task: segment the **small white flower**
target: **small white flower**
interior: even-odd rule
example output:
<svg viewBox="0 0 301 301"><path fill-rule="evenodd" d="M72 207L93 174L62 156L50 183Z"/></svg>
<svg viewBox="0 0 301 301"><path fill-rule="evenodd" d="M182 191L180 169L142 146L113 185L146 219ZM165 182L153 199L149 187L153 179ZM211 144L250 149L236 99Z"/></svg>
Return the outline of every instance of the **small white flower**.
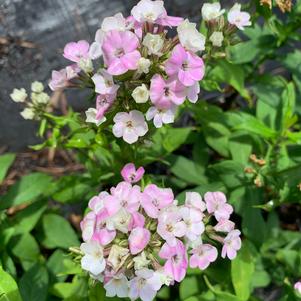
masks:
<svg viewBox="0 0 301 301"><path fill-rule="evenodd" d="M196 28L196 24L194 23L190 23L188 19L186 19L178 26L177 30L179 39L182 46L188 50L189 50L193 52L201 51L205 49L205 36L200 33Z"/></svg>
<svg viewBox="0 0 301 301"><path fill-rule="evenodd" d="M212 32L214 33L210 36L209 40L212 42L213 46L217 47L221 47L224 39L223 33L221 32L215 31L217 32Z"/></svg>
<svg viewBox="0 0 301 301"><path fill-rule="evenodd" d="M93 65L93 63L91 59L89 58L81 58L79 62L78 61L78 65L82 71L83 70L86 73L90 73L94 70Z"/></svg>
<svg viewBox="0 0 301 301"><path fill-rule="evenodd" d="M85 254L82 258L81 261L81 265L83 269L91 273L96 276L100 274L104 271L106 264L106 262L103 256L103 249L101 245L94 241L91 241L86 243L82 243L80 247L81 251Z"/></svg>
<svg viewBox="0 0 301 301"><path fill-rule="evenodd" d="M114 119L113 119L115 123L113 127L113 133L117 138L123 137L123 140L128 143L131 144L137 141L139 137L143 136L147 133L148 129L147 123L145 121L144 116L140 111L134 110L128 113L124 112L120 112L115 115Z"/></svg>
<svg viewBox="0 0 301 301"><path fill-rule="evenodd" d="M18 89L15 88L11 94L10 95L10 96L14 102L25 102L26 99L28 95L27 94L25 89L24 88Z"/></svg>
<svg viewBox="0 0 301 301"><path fill-rule="evenodd" d="M129 229L129 225L131 221L131 215L126 209L122 208L118 211L118 212L107 220L107 229L112 230L118 230L123 233L128 233Z"/></svg>
<svg viewBox="0 0 301 301"><path fill-rule="evenodd" d="M146 103L148 101L149 97L149 91L146 86L147 85L143 84L142 85L135 88L132 93L132 97L133 97L136 103Z"/></svg>
<svg viewBox="0 0 301 301"><path fill-rule="evenodd" d="M241 5L236 3L230 10L228 14L228 22L233 25L235 25L238 29L243 30L245 26L249 26L252 24L250 20L250 14L241 11Z"/></svg>
<svg viewBox="0 0 301 301"><path fill-rule="evenodd" d="M125 275L121 274L117 275L114 275L112 279L107 282L104 286L104 287L106 291L106 296L109 297L113 297L117 295L117 297L121 298L125 298L128 297L129 289L129 282L126 277Z"/></svg>
<svg viewBox="0 0 301 301"><path fill-rule="evenodd" d="M31 88L32 92L39 93L40 93L44 91L44 87L42 83L38 81L34 81L31 85Z"/></svg>
<svg viewBox="0 0 301 301"><path fill-rule="evenodd" d="M141 0L137 5L132 8L131 14L137 21L141 23L146 22L154 23L156 20L163 16L166 12L165 8L164 7L164 2L159 0L155 1L149 0Z"/></svg>
<svg viewBox="0 0 301 301"><path fill-rule="evenodd" d="M137 256L133 258L134 264L134 268L135 270L139 270L148 266L151 261L147 259L144 251Z"/></svg>
<svg viewBox="0 0 301 301"><path fill-rule="evenodd" d="M146 114L146 118L148 121L153 119L153 122L156 128L161 128L163 124L169 124L174 122L175 115L176 111L176 106L172 106L171 108L167 109L161 109L154 107L150 107L147 112Z"/></svg>
<svg viewBox="0 0 301 301"><path fill-rule="evenodd" d="M97 110L94 108L89 108L86 112L85 110L86 118L86 122L89 123L93 123L97 125L98 126L106 121L106 118L104 117L98 120L99 119L96 119L97 114Z"/></svg>
<svg viewBox="0 0 301 301"><path fill-rule="evenodd" d="M138 70L137 68L138 73L143 73L148 74L149 72L149 67L151 66L151 62L150 60L143 57L141 57L138 62Z"/></svg>
<svg viewBox="0 0 301 301"><path fill-rule="evenodd" d="M161 51L164 44L164 40L163 39L159 34L155 34L147 33L143 40L142 44L147 48L149 56L150 55L154 54L155 55L160 56L162 55Z"/></svg>
<svg viewBox="0 0 301 301"><path fill-rule="evenodd" d="M152 270L146 269L141 269L143 270L136 271L136 273L137 277L133 278L130 282L130 286L129 297L133 300L137 299L140 297L142 301L150 301L154 299L156 295L157 291L149 282L149 281L153 276L154 272Z"/></svg>
<svg viewBox="0 0 301 301"><path fill-rule="evenodd" d="M27 120L31 120L34 119L35 115L33 108L26 108L20 113L23 118Z"/></svg>
<svg viewBox="0 0 301 301"><path fill-rule="evenodd" d="M107 261L112 267L116 272L123 264L128 257L129 251L129 249L121 247L117 245L113 245L111 248Z"/></svg>
<svg viewBox="0 0 301 301"><path fill-rule="evenodd" d="M215 19L224 14L225 10L223 8L221 11L221 6L219 2L214 2L216 3L204 3L204 4L202 8L202 16L205 21L209 21Z"/></svg>

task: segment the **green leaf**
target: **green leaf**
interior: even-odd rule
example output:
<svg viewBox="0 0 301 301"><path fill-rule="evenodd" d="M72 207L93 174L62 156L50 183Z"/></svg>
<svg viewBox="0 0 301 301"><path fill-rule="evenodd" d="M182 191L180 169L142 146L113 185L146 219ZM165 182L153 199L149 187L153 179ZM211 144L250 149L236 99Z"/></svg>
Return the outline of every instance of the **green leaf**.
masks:
<svg viewBox="0 0 301 301"><path fill-rule="evenodd" d="M241 133L234 133L231 137L229 141L229 147L231 155L234 161L247 164L249 160L249 157L251 153L252 149L252 140L250 139L250 135L246 135Z"/></svg>
<svg viewBox="0 0 301 301"><path fill-rule="evenodd" d="M251 292L251 282L253 274L255 269L254 260L249 249L247 241L245 241L241 249L238 253L237 257L231 263L231 274L233 286L235 290L236 296L242 301L246 301L249 299Z"/></svg>
<svg viewBox="0 0 301 301"><path fill-rule="evenodd" d="M227 60L219 60L216 67L209 73L210 77L211 78L218 81L222 83L227 83L237 90L243 98L250 99L250 96L248 91L245 87L244 83L245 75L243 68L240 67L242 66L231 64L232 63L225 61Z"/></svg>
<svg viewBox="0 0 301 301"><path fill-rule="evenodd" d="M0 301L22 301L22 299L19 292L18 287L15 281L11 276L11 275L4 271L0 265Z"/></svg>
<svg viewBox="0 0 301 301"><path fill-rule="evenodd" d="M293 113L294 115L296 97L295 92L295 88L293 83L289 83L284 91L282 95L282 129L289 129L292 125L292 121L296 121L297 118L293 118Z"/></svg>
<svg viewBox="0 0 301 301"><path fill-rule="evenodd" d="M17 257L25 267L29 266L36 262L40 255L39 245L37 243L34 237L29 233L23 233L25 234L15 236L12 238L9 244L9 248L10 248L13 255Z"/></svg>
<svg viewBox="0 0 301 301"><path fill-rule="evenodd" d="M43 266L39 264L36 264L28 271L23 275L20 281L20 292L24 301L45 301L47 297L48 283L48 276L47 269Z"/></svg>
<svg viewBox="0 0 301 301"><path fill-rule="evenodd" d="M16 156L15 154L11 153L6 153L8 154L1 155L0 158L0 185L5 178L7 172L10 167L14 161Z"/></svg>
<svg viewBox="0 0 301 301"><path fill-rule="evenodd" d="M65 270L64 260L67 260L67 253L66 253L60 249L57 249L49 258L47 261L47 267L49 272L50 278L50 282L60 282L64 281L67 277L66 275L61 275Z"/></svg>
<svg viewBox="0 0 301 301"><path fill-rule="evenodd" d="M180 296L181 300L183 300L198 293L198 281L196 277L186 277L180 284Z"/></svg>
<svg viewBox="0 0 301 301"><path fill-rule="evenodd" d="M70 247L79 245L79 241L77 236L75 232L67 220L60 216L55 214L45 214L42 219L42 226L43 234L42 243L45 247L50 249L59 247L62 248L67 249Z"/></svg>
<svg viewBox="0 0 301 301"><path fill-rule="evenodd" d="M204 168L200 166L194 162L182 156L173 156L169 159L171 163L171 167L170 169L172 173L185 182L191 184L199 185L207 183L207 179L204 175Z"/></svg>
<svg viewBox="0 0 301 301"><path fill-rule="evenodd" d="M23 177L14 185L10 188L8 192L3 198L0 204L0 210L25 203L32 202L38 197L44 194L45 191L49 186L52 180L50 176L40 173L33 173Z"/></svg>
<svg viewBox="0 0 301 301"><path fill-rule="evenodd" d="M185 128L168 128L165 136L163 142L163 147L170 153L177 149L178 148L183 144L184 144L192 130L192 128L187 128L189 127Z"/></svg>

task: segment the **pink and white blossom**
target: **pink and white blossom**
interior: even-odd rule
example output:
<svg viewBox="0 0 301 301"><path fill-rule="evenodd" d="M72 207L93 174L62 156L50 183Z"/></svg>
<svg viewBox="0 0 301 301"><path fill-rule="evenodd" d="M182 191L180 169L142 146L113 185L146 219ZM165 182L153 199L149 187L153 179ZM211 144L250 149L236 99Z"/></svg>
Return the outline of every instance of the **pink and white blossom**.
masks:
<svg viewBox="0 0 301 301"><path fill-rule="evenodd" d="M141 0L137 5L133 7L131 11L131 15L135 18L135 20L141 23L145 22L154 23L159 19L164 16L166 11L165 10L163 1L155 0L157 1L147 0Z"/></svg>
<svg viewBox="0 0 301 301"><path fill-rule="evenodd" d="M150 184L148 185L147 185L143 192L141 196L141 205L149 217L154 218L158 218L160 210L167 207L172 204L174 200L174 196L172 190L167 188L163 189L164 188L160 188L154 184Z"/></svg>
<svg viewBox="0 0 301 301"><path fill-rule="evenodd" d="M156 128L160 128L164 125L162 124L169 124L174 122L177 106L172 104L170 108L163 108L161 109L157 107L150 107L146 113L146 120L153 120L154 125Z"/></svg>
<svg viewBox="0 0 301 301"><path fill-rule="evenodd" d="M171 56L167 61L165 65L165 69L166 73L170 76L177 76L180 82L187 87L192 86L203 78L205 70L204 63L202 59L198 56L191 52L184 49L184 47L179 44L173 49Z"/></svg>
<svg viewBox="0 0 301 301"><path fill-rule="evenodd" d="M177 243L177 238L185 236L187 229L186 225L182 218L180 211L175 207L169 207L158 215L158 224L157 231L160 236L171 246L174 247Z"/></svg>
<svg viewBox="0 0 301 301"><path fill-rule="evenodd" d="M143 167L139 167L137 170L133 163L129 163L125 165L121 171L121 174L124 180L125 181L131 183L136 183L140 181L143 176L145 172L144 168Z"/></svg>
<svg viewBox="0 0 301 301"><path fill-rule="evenodd" d="M241 11L241 5L237 3L230 9L230 10L228 14L228 22L236 27L241 30L244 30L244 27L253 25L252 24L249 18L251 18L249 13Z"/></svg>
<svg viewBox="0 0 301 301"><path fill-rule="evenodd" d="M131 254L135 255L141 252L146 247L149 242L150 238L151 235L149 230L141 227L135 227L131 232L128 239L129 241L129 247Z"/></svg>
<svg viewBox="0 0 301 301"><path fill-rule="evenodd" d="M143 269L136 271L136 277L135 277L130 281L130 285L129 298L133 300L140 298L143 301L150 301L154 299L156 295L157 292L149 282L149 281L153 276L154 272L152 270L146 269Z"/></svg>
<svg viewBox="0 0 301 301"><path fill-rule="evenodd" d="M115 123L113 127L113 133L117 138L123 137L124 141L130 144L135 143L138 139L138 138L143 136L147 133L148 129L148 125L145 121L144 116L140 111L134 110L128 113L124 112L117 113L114 118L113 120Z"/></svg>
<svg viewBox="0 0 301 301"><path fill-rule="evenodd" d="M69 80L70 80L76 77L80 71L79 67L75 64L75 65L68 66L65 68L58 71L54 70L52 72L52 77L49 83L49 85L50 89L54 91L67 87L69 84Z"/></svg>
<svg viewBox="0 0 301 301"><path fill-rule="evenodd" d="M185 205L188 207L190 207L200 211L203 212L206 210L206 204L204 203L200 194L196 192L186 192Z"/></svg>
<svg viewBox="0 0 301 301"><path fill-rule="evenodd" d="M107 72L112 75L120 75L125 73L130 70L136 70L138 67L138 62L141 57L140 53L137 49L139 45L139 39L135 34L130 31L120 31L112 30L106 34L102 46L104 61L108 68Z"/></svg>
<svg viewBox="0 0 301 301"><path fill-rule="evenodd" d="M220 219L218 223L214 226L214 230L218 232L223 232L227 233L235 229L235 223L227 219Z"/></svg>
<svg viewBox="0 0 301 301"><path fill-rule="evenodd" d="M191 268L195 268L197 267L202 270L204 270L213 262L217 259L218 254L217 249L213 246L209 244L202 244L192 250L192 255L189 262Z"/></svg>
<svg viewBox="0 0 301 301"><path fill-rule="evenodd" d="M225 11L224 9L221 9L221 6L219 2L215 2L213 3L204 3L202 7L202 16L205 21L208 21L213 20L223 15Z"/></svg>
<svg viewBox="0 0 301 301"><path fill-rule="evenodd" d="M151 80L150 91L150 98L153 104L158 107L163 108L170 108L173 104L179 105L183 103L185 99L185 86L181 83L175 78L171 78L166 81L162 76L157 74L153 76Z"/></svg>
<svg viewBox="0 0 301 301"><path fill-rule="evenodd" d="M299 281L294 284L294 288L300 295L301 293L301 281Z"/></svg>
<svg viewBox="0 0 301 301"><path fill-rule="evenodd" d="M93 241L89 241L91 242L83 243L81 244L80 248L84 255L81 260L81 265L83 269L89 272L94 275L98 275L104 271L106 264L106 262L103 256L103 249L100 245Z"/></svg>
<svg viewBox="0 0 301 301"><path fill-rule="evenodd" d="M205 231L205 227L203 221L203 213L196 209L187 207L183 207L180 209L180 213L183 220L186 225L186 230L185 235L190 241L194 241Z"/></svg>
<svg viewBox="0 0 301 301"><path fill-rule="evenodd" d="M104 284L104 287L106 291L106 296L108 297L112 297L116 296L120 298L124 298L128 297L129 291L129 282L126 276L125 275L120 273L121 274L115 275L109 280L109 281Z"/></svg>
<svg viewBox="0 0 301 301"><path fill-rule="evenodd" d="M229 204L227 202L225 194L221 192L207 192L204 197L206 203L207 209L209 213L213 213L218 222L220 219L229 219L229 218L233 211L233 207Z"/></svg>
<svg viewBox="0 0 301 301"><path fill-rule="evenodd" d="M241 247L241 241L240 236L241 232L238 230L232 230L232 231L228 233L224 240L224 244L222 249L222 253L221 255L224 259L226 256L231 260L232 260L236 257L237 253L237 252Z"/></svg>
<svg viewBox="0 0 301 301"><path fill-rule="evenodd" d="M78 63L79 63L81 59L85 59L89 58L89 48L90 46L88 42L84 40L81 40L77 42L71 42L65 45L64 50L63 56L67 59L73 62Z"/></svg>
<svg viewBox="0 0 301 301"><path fill-rule="evenodd" d="M117 92L119 88L119 85L114 84L114 81L112 75L111 75L106 71L103 69L102 69L92 77L92 80L95 86L95 92L99 94L105 95L109 94L110 95L116 95Z"/></svg>
<svg viewBox="0 0 301 301"><path fill-rule="evenodd" d="M164 270L166 274L172 277L175 281L180 282L182 281L186 274L186 271L188 266L188 262L186 249L182 241L178 240L176 240L175 246L171 246L167 243L164 244L159 252L159 254L160 258L165 259L166 259L166 261L164 265Z"/></svg>

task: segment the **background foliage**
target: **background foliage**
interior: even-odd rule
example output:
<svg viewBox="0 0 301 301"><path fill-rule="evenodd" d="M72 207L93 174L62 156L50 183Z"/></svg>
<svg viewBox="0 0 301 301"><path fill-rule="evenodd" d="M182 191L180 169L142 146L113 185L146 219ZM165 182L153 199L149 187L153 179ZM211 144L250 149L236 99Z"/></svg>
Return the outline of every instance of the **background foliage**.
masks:
<svg viewBox="0 0 301 301"><path fill-rule="evenodd" d="M83 215L90 197L120 181L119 171L125 163L132 162L146 167L149 181L171 187L177 192L179 201L183 201L184 192L192 189L201 193L216 190L225 192L236 211L235 221L239 224L243 234L243 248L232 263L220 260L203 272L190 270L189 274L179 286L161 289L157 300L214 301L246 301L275 300L288 301L299 300L291 285L301 277L301 234L300 230L301 202L301 128L299 120L301 113L301 53L300 49L301 2L297 1L290 13L282 14L276 9L272 10L256 1L250 1L250 8L256 10L253 27L245 30L242 36L243 42L227 48L227 60L215 60L207 66L206 77L201 83L205 99L200 100L196 105L186 105L179 114L177 124L173 127L166 126L157 131L148 143L135 146L130 146L119 140L115 141L105 129L88 126L81 117L70 109L67 115L61 116L48 115L41 123L39 133L40 137L48 137L44 143L31 147L36 150L47 148L67 150L84 169L79 172L71 172L59 177L54 177L41 172L28 173L3 192L0 204L0 300L49 301L59 300L86 301L106 300L102 287L88 282L87 278L68 250L70 246L80 246L80 231L70 221L70 216L74 213ZM0 185L4 180L15 159L15 154L8 153L0 156Z"/></svg>

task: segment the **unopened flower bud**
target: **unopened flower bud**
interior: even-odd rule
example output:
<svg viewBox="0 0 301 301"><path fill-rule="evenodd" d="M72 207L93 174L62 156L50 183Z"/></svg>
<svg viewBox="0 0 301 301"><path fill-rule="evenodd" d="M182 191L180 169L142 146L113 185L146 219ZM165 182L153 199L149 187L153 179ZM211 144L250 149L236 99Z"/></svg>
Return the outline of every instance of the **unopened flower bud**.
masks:
<svg viewBox="0 0 301 301"><path fill-rule="evenodd" d="M44 92L40 93L31 93L31 98L33 102L33 103L40 104L46 104L48 103L50 99L49 95Z"/></svg>
<svg viewBox="0 0 301 301"><path fill-rule="evenodd" d="M144 83L140 86L136 87L132 93L132 97L133 97L136 103L146 103L148 101L149 97L149 91Z"/></svg>
<svg viewBox="0 0 301 301"><path fill-rule="evenodd" d="M142 45L143 44L148 50L148 54L150 55L154 54L155 55L160 56L163 54L160 52L164 44L164 40L163 39L160 35L156 34L146 33L148 34L144 37Z"/></svg>
<svg viewBox="0 0 301 301"><path fill-rule="evenodd" d="M93 71L94 70L92 60L89 58L83 58L79 61L78 65L82 71L83 70L85 73L89 73Z"/></svg>
<svg viewBox="0 0 301 301"><path fill-rule="evenodd" d="M23 118L27 120L31 120L34 119L35 114L33 108L26 108L20 113Z"/></svg>
<svg viewBox="0 0 301 301"><path fill-rule="evenodd" d="M31 88L32 92L39 93L40 93L44 91L44 87L42 83L38 81L34 81L31 85Z"/></svg>
<svg viewBox="0 0 301 301"><path fill-rule="evenodd" d="M217 47L221 47L224 39L223 33L221 32L216 31L210 36L209 40L212 42L213 46Z"/></svg>
<svg viewBox="0 0 301 301"><path fill-rule="evenodd" d="M259 188L263 186L263 184L259 176L257 176L254 181L254 184L257 185L255 186Z"/></svg>
<svg viewBox="0 0 301 301"><path fill-rule="evenodd" d="M11 92L10 96L14 102L25 102L26 98L27 98L27 94L24 88L20 88L22 89L14 89L12 93Z"/></svg>
<svg viewBox="0 0 301 301"><path fill-rule="evenodd" d="M244 170L245 173L250 174L256 173L256 172L253 168L249 167L246 167Z"/></svg>
<svg viewBox="0 0 301 301"><path fill-rule="evenodd" d="M151 61L150 60L143 57L141 57L138 62L138 73L145 73L145 74L149 73L149 68L151 64Z"/></svg>

